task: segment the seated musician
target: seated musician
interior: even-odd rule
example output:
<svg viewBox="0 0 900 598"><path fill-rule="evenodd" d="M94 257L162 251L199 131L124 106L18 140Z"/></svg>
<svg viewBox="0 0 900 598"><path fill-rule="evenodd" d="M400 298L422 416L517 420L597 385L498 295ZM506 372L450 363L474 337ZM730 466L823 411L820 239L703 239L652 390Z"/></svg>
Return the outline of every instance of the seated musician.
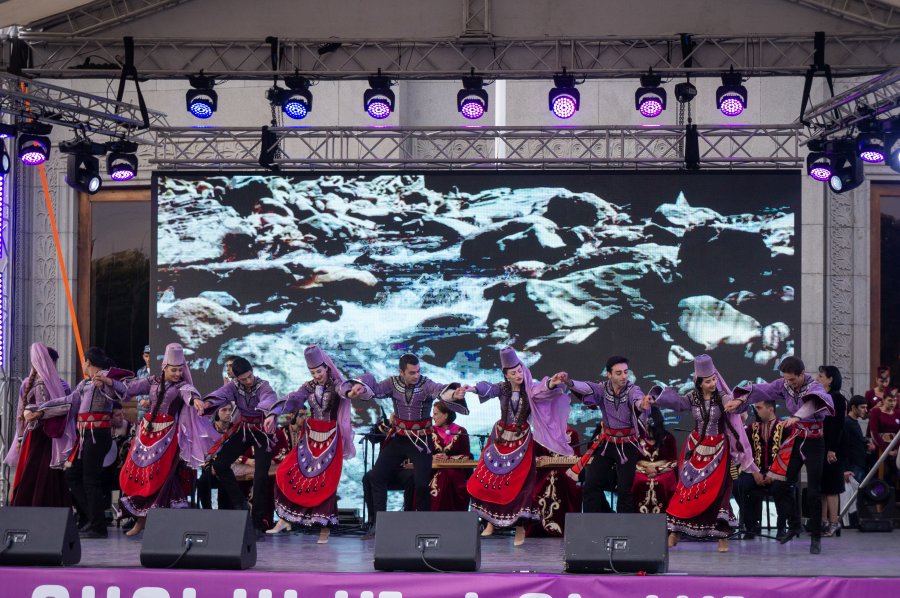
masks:
<svg viewBox="0 0 900 598"><path fill-rule="evenodd" d="M526 537L545 536L563 536L565 516L568 512L581 512L582 492L576 481L564 474L582 454L579 435L573 427L566 426L566 441L574 449L574 456L570 457L556 454L539 444L535 443L535 451L537 466L537 473L533 506L540 518L526 523Z"/></svg>
<svg viewBox="0 0 900 598"><path fill-rule="evenodd" d="M665 513L671 498L674 494L677 482L676 469L678 462L678 455L676 441L673 435L665 429L663 415L658 407L653 406L647 421L647 430L640 440L643 455L637 463L635 476L632 488L635 512L642 513Z"/></svg>
<svg viewBox="0 0 900 598"><path fill-rule="evenodd" d="M442 402L436 402L432 408L433 430L432 434L434 445L433 462L449 465L433 469L429 487L431 498L431 511L467 511L469 507L469 495L466 487L467 479L473 468L452 468L452 461L472 462L473 458L470 449L469 435L466 429L454 423L457 414L452 411Z"/></svg>

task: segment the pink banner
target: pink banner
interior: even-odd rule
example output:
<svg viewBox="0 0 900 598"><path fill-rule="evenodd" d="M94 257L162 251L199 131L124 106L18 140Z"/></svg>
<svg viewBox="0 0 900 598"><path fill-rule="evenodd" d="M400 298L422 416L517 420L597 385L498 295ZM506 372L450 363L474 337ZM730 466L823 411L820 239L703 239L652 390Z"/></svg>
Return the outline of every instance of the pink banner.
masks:
<svg viewBox="0 0 900 598"><path fill-rule="evenodd" d="M383 598L591 598L602 596L621 598L794 598L805 595L821 598L857 598L861 596L900 596L900 578L805 578L693 577L678 575L652 576L609 576L477 574L363 573L334 574L249 571L214 571L130 569L91 569L3 568L0 595L18 598Z"/></svg>

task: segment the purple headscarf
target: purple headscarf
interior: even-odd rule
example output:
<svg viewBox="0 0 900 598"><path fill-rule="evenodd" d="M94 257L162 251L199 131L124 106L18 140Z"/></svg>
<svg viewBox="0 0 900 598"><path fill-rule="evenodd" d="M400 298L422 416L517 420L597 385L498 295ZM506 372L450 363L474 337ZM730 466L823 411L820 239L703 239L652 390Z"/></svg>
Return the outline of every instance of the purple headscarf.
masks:
<svg viewBox="0 0 900 598"><path fill-rule="evenodd" d="M42 381L50 398L54 399L66 396L59 374L46 346L36 341L30 348L30 357L31 365L37 373L37 377ZM26 382L20 388L16 421L16 439L21 438L24 432L23 409L24 394ZM19 451L19 443L14 438L4 462L13 468L18 461Z"/></svg>
<svg viewBox="0 0 900 598"><path fill-rule="evenodd" d="M506 369L519 365L523 367L524 383L532 413L529 420L534 439L544 447L558 454L569 456L574 454L573 448L567 443L566 436L567 423L570 410L570 399L560 386L548 391L548 376L538 382L534 382L530 369L521 361L513 348L505 345L500 351L501 368Z"/></svg>
<svg viewBox="0 0 900 598"><path fill-rule="evenodd" d="M342 393L346 394L352 386L350 382L345 382L344 378L333 362L329 355L316 345L309 345L304 352L305 361L310 370L323 365L327 368L336 389L341 388ZM337 415L337 424L339 428L342 442L343 459L352 459L356 454L356 447L351 422L351 402L341 397Z"/></svg>

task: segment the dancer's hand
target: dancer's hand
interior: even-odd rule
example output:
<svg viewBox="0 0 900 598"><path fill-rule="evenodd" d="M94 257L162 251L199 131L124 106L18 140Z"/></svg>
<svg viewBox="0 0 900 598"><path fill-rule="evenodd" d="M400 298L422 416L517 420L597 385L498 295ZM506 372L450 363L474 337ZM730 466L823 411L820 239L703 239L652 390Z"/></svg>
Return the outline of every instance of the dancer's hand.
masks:
<svg viewBox="0 0 900 598"><path fill-rule="evenodd" d="M834 463L837 461L837 457L835 451L827 451L826 455L826 459L828 463Z"/></svg>
<svg viewBox="0 0 900 598"><path fill-rule="evenodd" d="M557 373L550 379L549 384L550 389L560 385L567 385L568 380L568 376L567 372L562 371Z"/></svg>
<svg viewBox="0 0 900 598"><path fill-rule="evenodd" d="M92 381L95 387L99 388L103 386L111 385L112 382L110 378L99 373L92 378Z"/></svg>
<svg viewBox="0 0 900 598"><path fill-rule="evenodd" d="M785 427L792 427L796 425L800 420L799 418L795 417L790 417L783 421L785 422L784 423Z"/></svg>
<svg viewBox="0 0 900 598"><path fill-rule="evenodd" d="M738 399L733 399L728 401L725 405L725 411L728 413L732 413L734 412L743 405L743 401L737 400Z"/></svg>
<svg viewBox="0 0 900 598"><path fill-rule="evenodd" d="M23 413L23 417L25 421L32 421L40 419L43 413L43 412L39 411L25 410Z"/></svg>
<svg viewBox="0 0 900 598"><path fill-rule="evenodd" d="M454 400L460 400L464 398L466 392L473 388L465 384L463 384L454 390L454 391L452 396Z"/></svg>
<svg viewBox="0 0 900 598"><path fill-rule="evenodd" d="M276 432L276 417L274 414L268 416L264 421L264 429L266 433L273 434Z"/></svg>
<svg viewBox="0 0 900 598"><path fill-rule="evenodd" d="M200 399L196 399L192 402L194 407L197 411L199 416L203 416L204 413L209 406L209 404L205 401Z"/></svg>
<svg viewBox="0 0 900 598"><path fill-rule="evenodd" d="M650 409L655 402L655 400L649 395L645 395L643 399L640 404L641 411L646 411Z"/></svg>
<svg viewBox="0 0 900 598"><path fill-rule="evenodd" d="M357 383L352 386L350 390L347 394L348 398L353 399L363 395L365 392L363 385Z"/></svg>
<svg viewBox="0 0 900 598"><path fill-rule="evenodd" d="M764 486L766 482L766 480L764 476L759 472L753 472L752 475L753 479L757 486Z"/></svg>

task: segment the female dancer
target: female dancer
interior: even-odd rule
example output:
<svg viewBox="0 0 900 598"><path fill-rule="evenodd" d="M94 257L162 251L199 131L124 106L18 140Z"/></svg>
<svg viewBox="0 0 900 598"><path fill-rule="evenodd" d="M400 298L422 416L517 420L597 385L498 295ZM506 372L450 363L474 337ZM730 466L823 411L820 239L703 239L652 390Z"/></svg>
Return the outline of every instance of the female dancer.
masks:
<svg viewBox="0 0 900 598"><path fill-rule="evenodd" d="M530 372L511 346L500 350L500 363L505 380L501 383L478 382L475 389L482 402L498 397L501 404L501 418L495 425L477 466L466 486L472 498L471 508L488 522L482 536L492 535L495 526L506 527L516 524L514 546L523 545L525 538L525 529L520 520L535 519L539 516L533 506L536 466L532 438L546 448L561 455L572 456L573 450L566 442L566 424L569 412L569 399L564 391L567 379L566 373L561 372L535 383Z"/></svg>
<svg viewBox="0 0 900 598"><path fill-rule="evenodd" d="M746 472L758 471L740 417L737 413L726 414L724 404L731 399L731 392L708 355L699 355L694 360L694 389L681 397L673 388L654 387L645 401L651 402L654 396L657 405L679 411L692 411L696 425L686 441L679 467L679 481L667 510L670 547L677 545L680 532L698 538L718 538L718 551L726 553L729 549L727 539L736 523L730 504L732 492L731 462L735 462Z"/></svg>
<svg viewBox="0 0 900 598"><path fill-rule="evenodd" d="M209 420L200 416L191 403L201 395L194 385L180 344L173 343L166 346L161 375L132 380L125 385L120 382L112 382L113 386L128 396L150 395L150 406L142 420L119 478L122 495L120 501L124 509L137 519L135 525L125 535L134 536L143 530L147 513L152 508L188 508L187 498L198 470L204 465L207 453L219 435Z"/></svg>
<svg viewBox="0 0 900 598"><path fill-rule="evenodd" d="M343 459L352 459L356 452L350 418L351 398L372 399L363 385L345 381L329 356L316 345L305 348L304 357L312 378L285 398L263 401L257 407L267 415L264 425L267 432L274 433L277 416L307 406L309 414L304 424L303 436L278 467L275 488L275 508L279 517L291 523L320 526L319 544L327 544L330 533L328 526L337 524L337 488L340 481Z"/></svg>
<svg viewBox="0 0 900 598"><path fill-rule="evenodd" d="M678 462L677 444L673 435L665 429L663 416L658 407L652 407L647 422L647 435L640 440L643 456L636 464L636 472L632 488L632 494L634 499L635 513L664 513L675 491L677 482L676 469Z"/></svg>
<svg viewBox="0 0 900 598"><path fill-rule="evenodd" d="M36 420L25 422L24 415L26 407L43 405L48 400L68 395L70 390L67 384L61 380L55 366L55 360L47 347L40 343L33 343L30 349L32 371L20 388L18 410L16 422L16 439L11 446L6 460L7 464L15 466L15 473L10 502L10 506L67 507L71 505L71 498L62 468L51 468L51 459L54 439L49 434L59 435L45 426L46 422Z"/></svg>
<svg viewBox="0 0 900 598"><path fill-rule="evenodd" d="M433 461L446 463L461 459L472 459L469 437L467 430L454 422L457 415L442 402L436 402L432 411ZM431 498L431 511L468 511L469 495L466 486L466 473L463 469L453 468L437 468L432 471L429 487Z"/></svg>

